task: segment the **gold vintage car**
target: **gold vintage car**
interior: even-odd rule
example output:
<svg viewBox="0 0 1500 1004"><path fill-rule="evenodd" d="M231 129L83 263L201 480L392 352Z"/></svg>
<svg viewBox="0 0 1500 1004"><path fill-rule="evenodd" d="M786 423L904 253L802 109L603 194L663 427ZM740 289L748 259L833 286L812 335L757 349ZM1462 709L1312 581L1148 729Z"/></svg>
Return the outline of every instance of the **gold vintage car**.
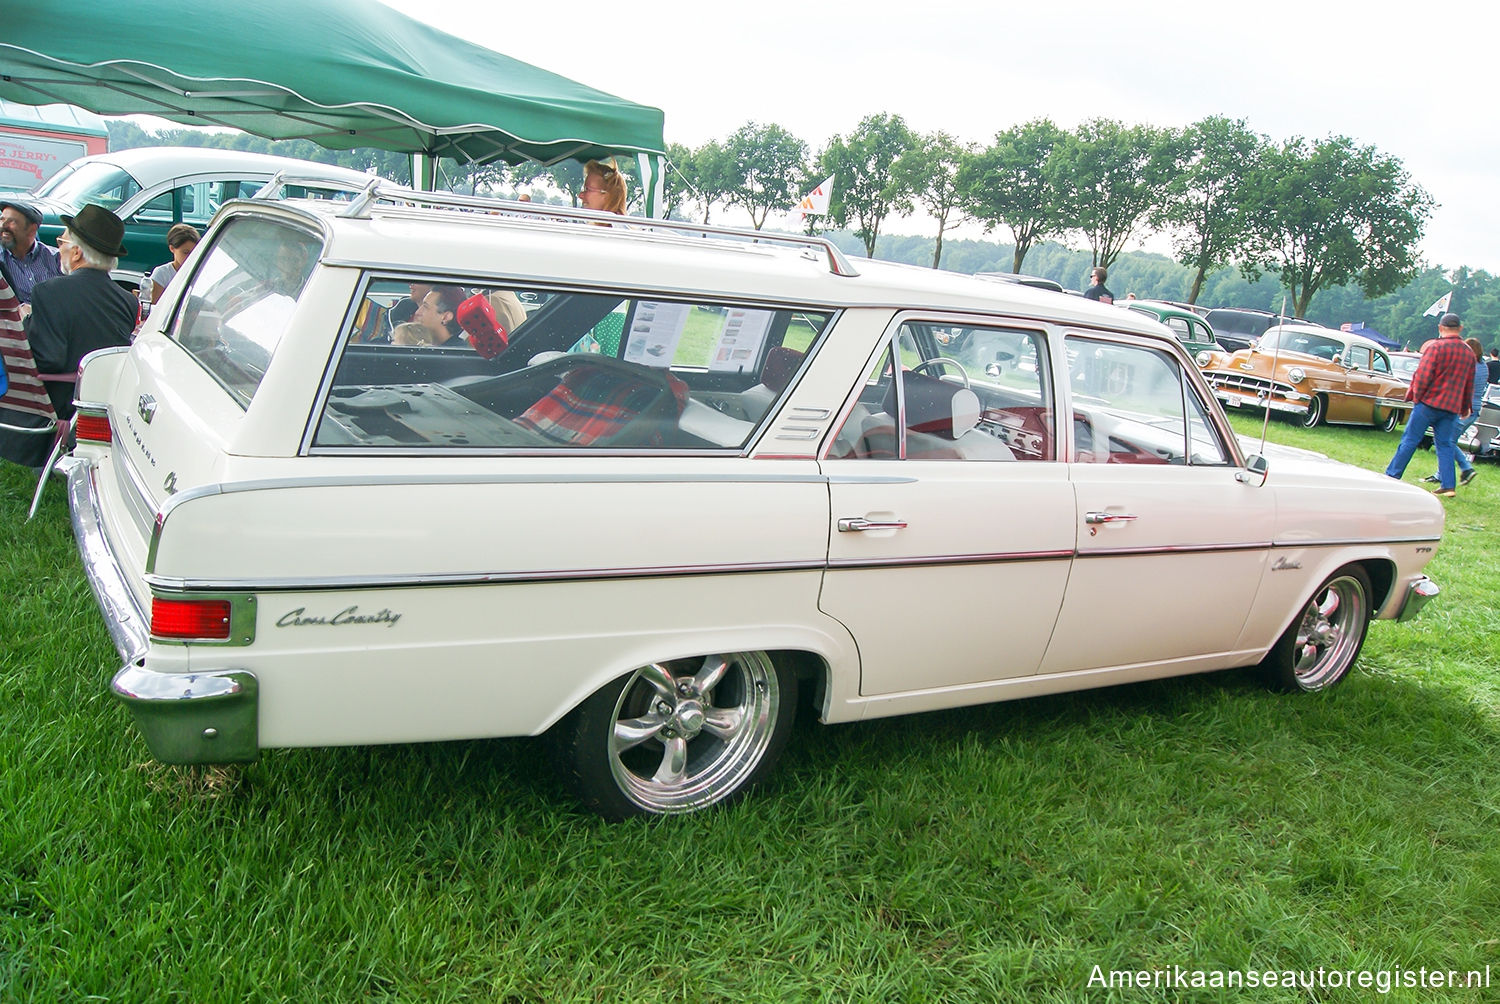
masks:
<svg viewBox="0 0 1500 1004"><path fill-rule="evenodd" d="M1377 343L1360 335L1310 324L1285 324L1268 329L1255 346L1232 353L1199 352L1197 360L1218 399L1228 408L1245 407L1264 408L1296 418L1305 428L1327 423L1374 425L1390 432L1403 422L1411 406L1404 398L1408 384L1396 377L1390 357Z"/></svg>

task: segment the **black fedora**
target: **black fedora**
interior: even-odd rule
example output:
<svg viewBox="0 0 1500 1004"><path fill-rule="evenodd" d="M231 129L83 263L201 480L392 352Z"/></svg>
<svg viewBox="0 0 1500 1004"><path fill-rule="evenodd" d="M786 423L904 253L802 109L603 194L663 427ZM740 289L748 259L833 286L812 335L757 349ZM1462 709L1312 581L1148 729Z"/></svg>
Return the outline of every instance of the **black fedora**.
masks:
<svg viewBox="0 0 1500 1004"><path fill-rule="evenodd" d="M71 233L100 254L113 257L126 255L126 249L121 243L124 233L123 223L114 213L95 204L87 204L74 216L61 214L60 218Z"/></svg>

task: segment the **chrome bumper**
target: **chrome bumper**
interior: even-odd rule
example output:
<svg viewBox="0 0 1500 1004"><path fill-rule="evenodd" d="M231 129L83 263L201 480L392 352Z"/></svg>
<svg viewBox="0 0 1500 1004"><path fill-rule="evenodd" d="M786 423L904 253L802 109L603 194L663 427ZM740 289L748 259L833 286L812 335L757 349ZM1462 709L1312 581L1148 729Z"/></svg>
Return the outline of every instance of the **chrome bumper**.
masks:
<svg viewBox="0 0 1500 1004"><path fill-rule="evenodd" d="M1409 584L1400 609L1395 617L1396 621L1405 621L1413 619L1427 602L1439 595L1440 589L1434 581L1424 575L1419 577Z"/></svg>
<svg viewBox="0 0 1500 1004"><path fill-rule="evenodd" d="M252 761L258 757L258 685L254 675L241 669L189 674L155 672L144 666L149 643L149 622L126 583L123 572L109 549L100 516L94 464L82 458L65 459L72 527L90 586L124 666L115 674L110 688L128 707L153 756L166 763L219 763Z"/></svg>

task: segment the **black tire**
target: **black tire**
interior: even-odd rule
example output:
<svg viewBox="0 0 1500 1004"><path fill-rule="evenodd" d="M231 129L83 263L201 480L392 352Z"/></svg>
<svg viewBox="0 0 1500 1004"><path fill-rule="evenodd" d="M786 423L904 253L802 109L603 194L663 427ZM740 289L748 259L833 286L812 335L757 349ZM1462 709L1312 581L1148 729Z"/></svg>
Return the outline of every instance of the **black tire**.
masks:
<svg viewBox="0 0 1500 1004"><path fill-rule="evenodd" d="M1400 425L1401 413L1399 409L1391 409L1385 419L1383 423L1377 422L1382 431L1386 433L1393 432Z"/></svg>
<svg viewBox="0 0 1500 1004"><path fill-rule="evenodd" d="M764 778L785 745L796 712L796 674L764 652L744 652L651 664L608 684L591 696L553 729L554 754L558 768L585 806L608 819L686 813L733 801Z"/></svg>
<svg viewBox="0 0 1500 1004"><path fill-rule="evenodd" d="M1324 582L1307 602L1302 611L1266 655L1259 668L1271 687L1288 692L1311 692L1327 689L1344 678L1355 663L1364 642L1372 613L1370 580L1359 566L1348 566Z"/></svg>
<svg viewBox="0 0 1500 1004"><path fill-rule="evenodd" d="M1305 428L1313 428L1323 423L1326 407L1326 402L1324 396L1315 394L1311 398L1307 412L1301 417L1300 424Z"/></svg>

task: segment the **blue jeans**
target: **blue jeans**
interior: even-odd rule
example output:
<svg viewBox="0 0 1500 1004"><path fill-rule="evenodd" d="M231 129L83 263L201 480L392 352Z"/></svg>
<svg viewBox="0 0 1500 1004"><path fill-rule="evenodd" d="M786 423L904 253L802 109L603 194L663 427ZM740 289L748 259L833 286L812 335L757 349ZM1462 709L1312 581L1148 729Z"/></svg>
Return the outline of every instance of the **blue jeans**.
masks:
<svg viewBox="0 0 1500 1004"><path fill-rule="evenodd" d="M1460 419L1456 413L1434 408L1419 402L1415 404L1407 420L1404 432L1396 451L1385 472L1389 476L1399 479L1429 428L1433 433L1442 491L1456 488L1455 456L1455 430Z"/></svg>
<svg viewBox="0 0 1500 1004"><path fill-rule="evenodd" d="M1473 470L1473 466L1467 455L1457 444L1467 430L1471 428L1477 423L1478 415L1478 410L1474 410L1467 419L1461 420L1455 423L1453 434L1454 452L1456 462L1459 470L1467 472ZM1476 448L1482 444L1476 444Z"/></svg>

